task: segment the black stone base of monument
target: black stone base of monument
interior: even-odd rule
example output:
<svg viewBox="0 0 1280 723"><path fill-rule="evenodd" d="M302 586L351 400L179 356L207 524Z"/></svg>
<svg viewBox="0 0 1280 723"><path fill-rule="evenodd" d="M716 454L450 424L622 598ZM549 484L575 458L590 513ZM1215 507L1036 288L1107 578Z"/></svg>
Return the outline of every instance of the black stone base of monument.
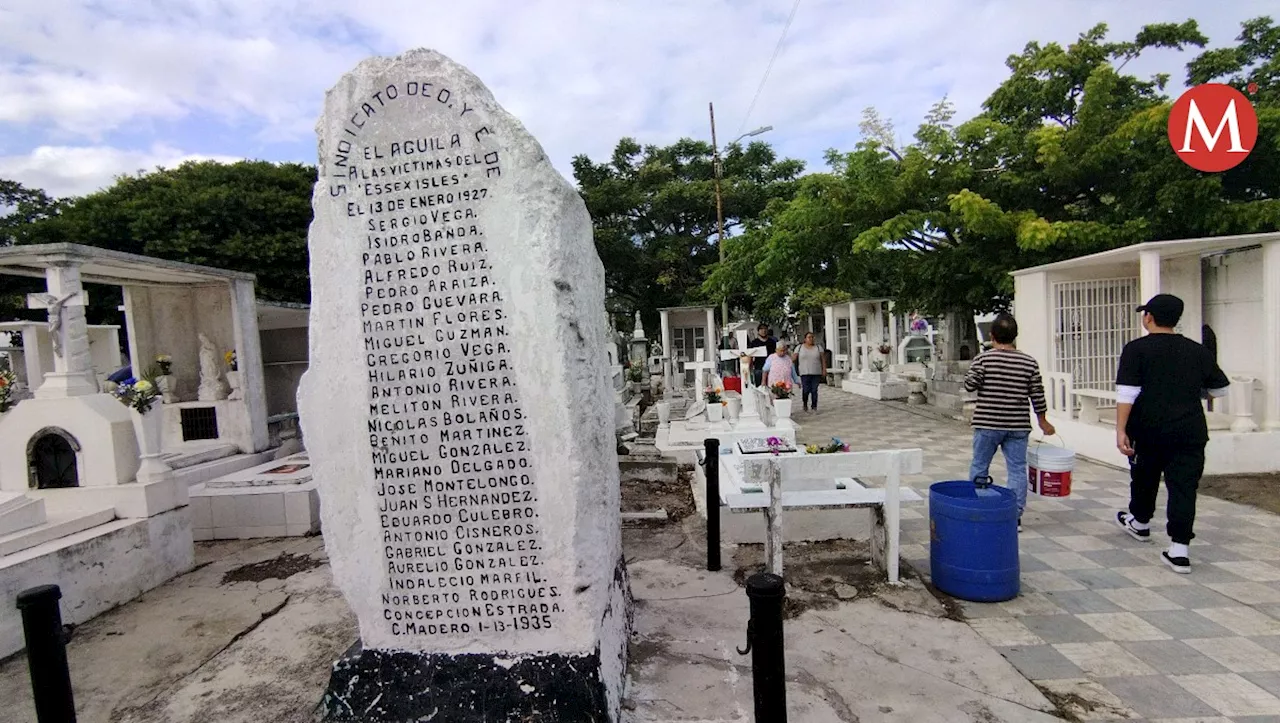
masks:
<svg viewBox="0 0 1280 723"><path fill-rule="evenodd" d="M583 656L547 655L522 658L505 665L495 662L495 655L470 654L448 655L365 649L358 643L335 663L323 704L324 721L370 723L405 723L430 720L434 723L471 722L606 723L610 721L598 654Z"/></svg>

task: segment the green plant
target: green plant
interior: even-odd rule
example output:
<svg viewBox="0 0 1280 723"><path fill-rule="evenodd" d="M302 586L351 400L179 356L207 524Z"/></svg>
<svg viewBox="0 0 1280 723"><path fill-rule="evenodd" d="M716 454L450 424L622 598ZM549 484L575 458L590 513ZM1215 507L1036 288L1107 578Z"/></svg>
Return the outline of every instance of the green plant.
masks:
<svg viewBox="0 0 1280 723"><path fill-rule="evenodd" d="M720 388L716 388L708 387L705 391L705 401L709 404L715 404L722 403L722 398L723 390Z"/></svg>

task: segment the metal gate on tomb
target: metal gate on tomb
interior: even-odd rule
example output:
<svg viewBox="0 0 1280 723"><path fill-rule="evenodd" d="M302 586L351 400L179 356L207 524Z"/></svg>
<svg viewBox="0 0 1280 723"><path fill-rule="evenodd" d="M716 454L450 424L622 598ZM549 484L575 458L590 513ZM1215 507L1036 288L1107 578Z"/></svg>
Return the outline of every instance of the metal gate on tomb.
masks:
<svg viewBox="0 0 1280 723"><path fill-rule="evenodd" d="M43 428L33 436L27 447L27 458L29 473L29 486L38 489L74 488L79 486L78 461L80 446L73 436L61 429L53 427Z"/></svg>

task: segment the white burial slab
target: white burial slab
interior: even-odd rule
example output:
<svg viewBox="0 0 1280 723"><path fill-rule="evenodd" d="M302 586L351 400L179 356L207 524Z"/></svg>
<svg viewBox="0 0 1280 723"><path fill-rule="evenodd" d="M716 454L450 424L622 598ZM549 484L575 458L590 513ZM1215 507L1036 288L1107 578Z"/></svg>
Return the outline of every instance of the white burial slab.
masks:
<svg viewBox="0 0 1280 723"><path fill-rule="evenodd" d="M45 504L42 499L32 498L24 494L0 492L0 538L22 530L44 524L46 520Z"/></svg>
<svg viewBox="0 0 1280 723"><path fill-rule="evenodd" d="M263 487L304 484L312 480L311 463L302 455L296 455L257 466L220 477L206 483L206 487L215 489L223 488Z"/></svg>
<svg viewBox="0 0 1280 723"><path fill-rule="evenodd" d="M359 711L376 720L466 720L461 711L485 710L491 719L618 720L628 634L628 597L620 542L619 487L609 376L599 350L606 338L604 273L593 244L591 222L578 191L555 170L541 147L468 70L434 51L416 50L394 59L367 59L329 91L318 127L320 159L309 242L311 263L310 365L298 393L301 421L320 495L325 540L336 582L359 619L362 647L336 663L325 705L330 713Z"/></svg>

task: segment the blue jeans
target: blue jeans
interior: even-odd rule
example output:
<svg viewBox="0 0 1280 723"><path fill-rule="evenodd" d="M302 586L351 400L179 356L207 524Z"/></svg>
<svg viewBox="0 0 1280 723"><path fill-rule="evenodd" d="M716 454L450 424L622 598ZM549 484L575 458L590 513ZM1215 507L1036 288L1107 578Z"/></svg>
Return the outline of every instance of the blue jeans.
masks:
<svg viewBox="0 0 1280 723"><path fill-rule="evenodd" d="M969 476L971 480L989 475L989 468L998 446L1003 452L1008 474L1007 487L1015 493L1020 517L1025 508L1028 490L1027 455L1029 431L1010 431L975 428L973 436L973 457Z"/></svg>
<svg viewBox="0 0 1280 723"><path fill-rule="evenodd" d="M817 410L818 402L818 390L819 382L822 378L821 375L801 375L802 396L803 404L805 409L810 409Z"/></svg>

